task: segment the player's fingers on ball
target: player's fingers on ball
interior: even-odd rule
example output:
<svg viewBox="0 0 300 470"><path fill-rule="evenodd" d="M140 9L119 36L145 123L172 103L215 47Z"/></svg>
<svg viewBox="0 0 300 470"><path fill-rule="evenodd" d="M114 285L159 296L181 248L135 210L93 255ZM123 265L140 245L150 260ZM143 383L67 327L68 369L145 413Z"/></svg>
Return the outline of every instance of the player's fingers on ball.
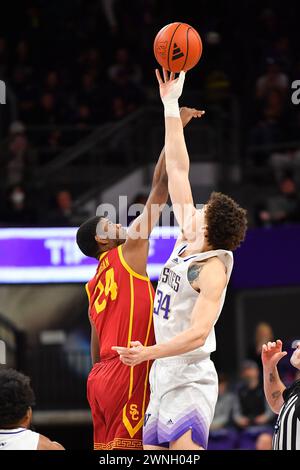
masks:
<svg viewBox="0 0 300 470"><path fill-rule="evenodd" d="M175 78L175 73L173 72L171 72L170 76L170 80L174 80Z"/></svg>
<svg viewBox="0 0 300 470"><path fill-rule="evenodd" d="M155 71L157 79L159 84L162 85L163 83L163 81L161 77L160 73L158 69L155 70Z"/></svg>
<svg viewBox="0 0 300 470"><path fill-rule="evenodd" d="M163 69L163 73L165 84L168 80L169 82L169 76L168 72L164 67Z"/></svg>

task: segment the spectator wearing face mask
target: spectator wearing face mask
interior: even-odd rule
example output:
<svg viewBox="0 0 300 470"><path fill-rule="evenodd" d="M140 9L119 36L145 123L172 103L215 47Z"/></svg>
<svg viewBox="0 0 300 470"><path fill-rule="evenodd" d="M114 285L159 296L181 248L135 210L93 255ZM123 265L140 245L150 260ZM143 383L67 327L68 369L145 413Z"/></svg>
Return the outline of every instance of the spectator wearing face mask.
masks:
<svg viewBox="0 0 300 470"><path fill-rule="evenodd" d="M2 225L22 226L34 224L36 221L35 211L31 208L25 188L21 185L13 185L8 191L7 196L2 209L2 213L0 216L0 221Z"/></svg>

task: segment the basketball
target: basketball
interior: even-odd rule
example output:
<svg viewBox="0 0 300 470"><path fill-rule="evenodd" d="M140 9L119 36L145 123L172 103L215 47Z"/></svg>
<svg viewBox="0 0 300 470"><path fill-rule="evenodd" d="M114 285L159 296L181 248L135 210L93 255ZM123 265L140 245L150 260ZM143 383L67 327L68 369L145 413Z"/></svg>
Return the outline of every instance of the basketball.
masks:
<svg viewBox="0 0 300 470"><path fill-rule="evenodd" d="M177 73L183 70L186 71L192 69L197 64L201 57L202 53L202 41L199 34L194 28L187 24L178 22L175 22L167 25L160 30L156 36L154 43L154 50L155 58L161 66L169 71Z"/></svg>

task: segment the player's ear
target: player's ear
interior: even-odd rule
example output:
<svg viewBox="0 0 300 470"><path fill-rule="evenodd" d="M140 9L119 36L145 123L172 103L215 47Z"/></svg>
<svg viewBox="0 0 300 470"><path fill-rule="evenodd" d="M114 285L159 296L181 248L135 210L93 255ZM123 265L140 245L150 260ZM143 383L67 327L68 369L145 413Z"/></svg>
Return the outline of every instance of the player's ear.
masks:
<svg viewBox="0 0 300 470"><path fill-rule="evenodd" d="M28 428L29 427L31 423L32 419L32 409L30 406L27 410L26 414L25 419L27 423Z"/></svg>
<svg viewBox="0 0 300 470"><path fill-rule="evenodd" d="M109 243L109 239L107 238L102 238L97 235L95 235L95 239L97 242L98 243L104 246L108 244Z"/></svg>

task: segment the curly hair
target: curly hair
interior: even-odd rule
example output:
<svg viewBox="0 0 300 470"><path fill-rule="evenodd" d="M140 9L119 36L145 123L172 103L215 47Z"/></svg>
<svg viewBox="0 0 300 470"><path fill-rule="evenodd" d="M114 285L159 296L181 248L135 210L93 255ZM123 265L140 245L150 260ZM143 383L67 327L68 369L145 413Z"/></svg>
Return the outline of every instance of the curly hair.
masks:
<svg viewBox="0 0 300 470"><path fill-rule="evenodd" d="M25 417L29 407L32 407L35 403L35 398L34 393L30 385L30 378L12 369L0 368L0 430L17 424Z"/></svg>
<svg viewBox="0 0 300 470"><path fill-rule="evenodd" d="M247 221L246 210L239 206L233 199L226 195L219 192L213 192L207 204L205 216L207 225L207 239L209 244L215 249L223 249L232 251L239 247L241 243L245 238L247 227Z"/></svg>

